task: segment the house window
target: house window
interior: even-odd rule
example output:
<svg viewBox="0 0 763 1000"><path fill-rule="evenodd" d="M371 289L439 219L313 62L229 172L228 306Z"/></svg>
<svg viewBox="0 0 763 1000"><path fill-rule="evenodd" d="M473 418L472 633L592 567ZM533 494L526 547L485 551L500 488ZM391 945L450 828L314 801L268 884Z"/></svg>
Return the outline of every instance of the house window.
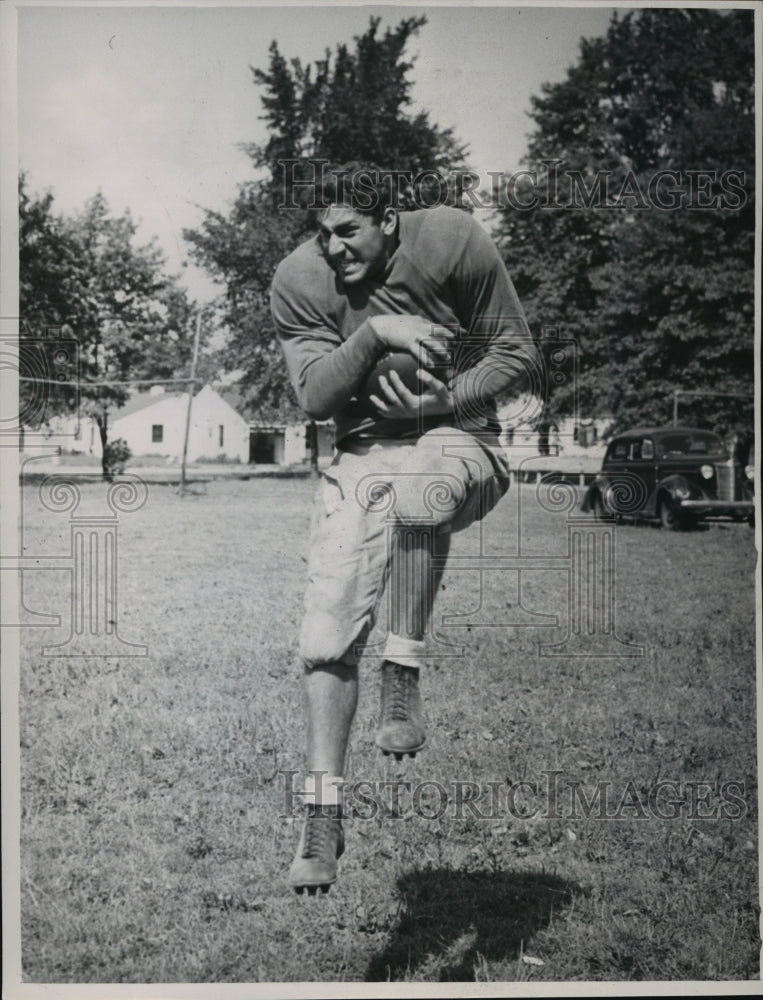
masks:
<svg viewBox="0 0 763 1000"><path fill-rule="evenodd" d="M224 446L224 425L219 425L219 446L222 447Z"/></svg>
<svg viewBox="0 0 763 1000"><path fill-rule="evenodd" d="M163 443L163 425L154 424L152 427L152 443Z"/></svg>

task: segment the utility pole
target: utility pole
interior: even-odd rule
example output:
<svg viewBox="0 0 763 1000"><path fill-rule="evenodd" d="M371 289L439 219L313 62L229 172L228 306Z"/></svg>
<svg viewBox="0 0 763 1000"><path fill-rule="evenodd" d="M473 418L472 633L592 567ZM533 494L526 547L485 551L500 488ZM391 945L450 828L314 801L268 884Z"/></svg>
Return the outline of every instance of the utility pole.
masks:
<svg viewBox="0 0 763 1000"><path fill-rule="evenodd" d="M195 378L199 347L201 327L201 311L198 310L196 320L196 326L192 360L190 376L190 382L188 388L189 396L186 417L184 440L181 467L181 476L179 490L180 497L184 496L186 475L186 466L193 396L196 382Z"/></svg>

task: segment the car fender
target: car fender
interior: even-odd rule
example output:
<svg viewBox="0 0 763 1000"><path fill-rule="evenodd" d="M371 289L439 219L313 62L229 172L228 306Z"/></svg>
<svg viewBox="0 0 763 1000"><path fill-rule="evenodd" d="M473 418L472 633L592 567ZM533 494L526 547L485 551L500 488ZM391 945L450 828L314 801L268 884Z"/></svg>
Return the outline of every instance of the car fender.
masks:
<svg viewBox="0 0 763 1000"><path fill-rule="evenodd" d="M697 499L703 494L685 477L679 474L671 474L658 482L654 490L653 508L656 514L659 508L659 500L662 495L666 494L674 501L678 503L682 500L689 499Z"/></svg>

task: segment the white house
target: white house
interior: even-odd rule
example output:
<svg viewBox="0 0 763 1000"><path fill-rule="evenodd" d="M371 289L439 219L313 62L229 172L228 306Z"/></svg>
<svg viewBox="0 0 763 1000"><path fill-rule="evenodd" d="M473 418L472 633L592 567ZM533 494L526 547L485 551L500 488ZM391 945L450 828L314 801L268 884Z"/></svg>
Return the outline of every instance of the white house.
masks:
<svg viewBox="0 0 763 1000"><path fill-rule="evenodd" d="M189 395L185 392L167 392L160 386L154 386L150 391L136 394L121 408L109 411L108 440L124 439L134 456L155 456L159 459L181 462ZM190 463L201 459L249 462L249 425L220 393L207 384L194 397L192 402L187 459ZM40 431L25 434L27 444L31 447L35 443L58 447L60 451L86 454L100 458L102 449L98 429L91 417L53 416Z"/></svg>
<svg viewBox="0 0 763 1000"><path fill-rule="evenodd" d="M188 405L188 393L163 392L161 387L154 387L148 392L136 395L111 416L109 439L123 438L135 456L155 455L179 461L182 457ZM249 462L249 425L223 397L207 384L192 398L187 457L190 463L201 459L237 461L244 463Z"/></svg>

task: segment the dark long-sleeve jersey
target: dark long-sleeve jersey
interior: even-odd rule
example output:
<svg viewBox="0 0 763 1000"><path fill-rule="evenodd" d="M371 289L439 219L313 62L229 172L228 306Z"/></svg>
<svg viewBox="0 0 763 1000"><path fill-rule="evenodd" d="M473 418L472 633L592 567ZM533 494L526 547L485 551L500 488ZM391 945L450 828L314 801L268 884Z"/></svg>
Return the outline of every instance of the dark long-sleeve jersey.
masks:
<svg viewBox="0 0 763 1000"><path fill-rule="evenodd" d="M508 273L491 238L469 214L456 209L442 207L399 214L399 243L382 273L373 280L346 287L327 261L317 236L302 244L278 266L271 289L272 315L301 408L313 419L335 418L338 445L346 436L403 437L422 432L422 422L386 418L357 394L366 376L387 350L368 320L383 314L414 314L452 331L454 375L451 385L455 403L455 414L426 418L423 428L453 423L474 433L497 430L495 396L527 384L537 369L539 355L530 337L525 317Z"/></svg>

